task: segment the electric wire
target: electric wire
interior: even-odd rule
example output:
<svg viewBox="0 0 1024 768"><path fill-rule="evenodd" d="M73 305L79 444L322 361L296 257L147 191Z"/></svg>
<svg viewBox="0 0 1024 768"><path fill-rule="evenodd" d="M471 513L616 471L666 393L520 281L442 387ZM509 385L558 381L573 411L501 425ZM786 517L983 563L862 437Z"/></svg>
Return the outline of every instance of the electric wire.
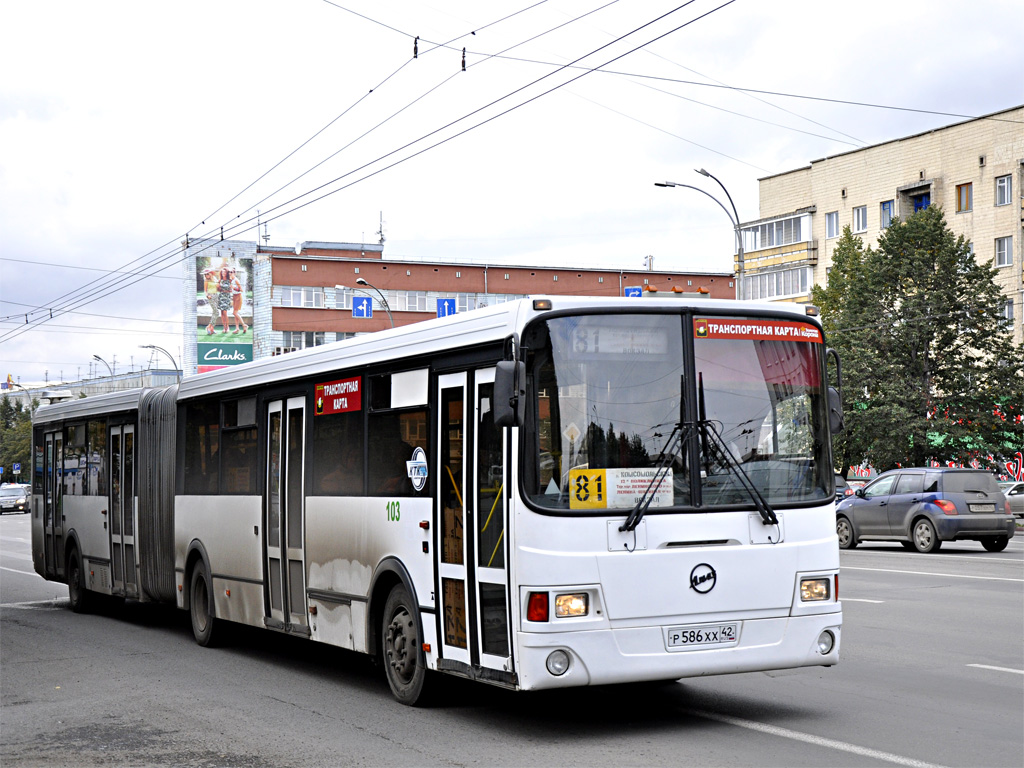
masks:
<svg viewBox="0 0 1024 768"><path fill-rule="evenodd" d="M370 94L377 90L397 74L413 60L409 59L393 72L381 81L378 85L371 89L359 99L313 135L262 175L248 185L242 190L225 203L202 220L202 225L205 225L205 219L211 217L224 208L278 167L320 135L338 120L342 117L347 114ZM89 298L94 301L103 296L95 296L95 291L76 297L74 295L80 293L91 285L102 280L104 278L97 278L97 279L86 284L70 292L64 294L58 297L50 303L51 307L36 307L36 310L46 312L48 308L52 316L52 312L62 300L67 300L65 306L74 301L78 301L82 299ZM157 251L172 245L176 245L175 241L170 241L155 249L129 262L120 269L114 271L108 272L108 275L113 274L127 274L132 277L139 275L141 271L133 271L126 273L122 270L127 267L143 259L145 259L151 256ZM517 15L540 5L544 4L548 0L541 0L541 1L502 18L489 23L477 29L484 29L493 26ZM452 39L449 43L437 45L434 48L424 51L424 54L428 53L432 50L443 47L449 44L472 34L475 34L475 30ZM348 11L375 23L380 23L384 26L390 29L395 29L375 20L352 11ZM176 250L160 258L160 261L165 261L182 251ZM201 235L200 239L204 240L208 237L213 237L217 232L216 227L208 232L205 236ZM256 203L245 211L243 213L253 209L255 206L260 204L269 198L264 198L264 199ZM328 3L346 11L350 10L334 3ZM325 160L305 172L308 173L327 160ZM8 335L0 336L0 342L8 339ZM292 183L307 174L304 173L289 183ZM284 187L269 195L271 196L280 192ZM410 36L405 33L398 30L394 30L403 35ZM223 232L224 226L221 226L220 230L223 238ZM44 321L48 319L45 315L41 320ZM137 280L129 284L130 286L139 281ZM511 46L507 51L518 46ZM439 86L435 86L431 91L435 90ZM339 153L335 152L331 157L333 157ZM380 126L380 124L373 129L371 131ZM185 235L187 241L189 236ZM110 294L105 292L104 296ZM370 131L362 135L367 135ZM235 218L239 218L241 214ZM174 266L172 264L167 266ZM418 98L424 98L422 96ZM407 105L407 107L412 105Z"/></svg>
<svg viewBox="0 0 1024 768"><path fill-rule="evenodd" d="M456 78L462 73L457 70L429 89L340 148L300 174L249 206L243 213L250 211L275 196L354 145L399 115ZM533 41L619 2L619 0L612 0L605 4L545 31L505 48L501 53L509 51ZM496 57L496 55L488 55L483 58L469 64L467 68L471 68ZM412 36L381 22L374 22L408 37ZM433 49L429 49L426 53L439 48L448 47L447 43L436 45ZM350 10L359 17L374 21L374 20ZM323 1L329 4L347 10L328 0ZM479 29L484 29L498 22L493 22ZM513 14L498 21L510 18L517 14ZM543 3L536 3L532 8ZM453 39L458 40L468 35Z"/></svg>
<svg viewBox="0 0 1024 768"><path fill-rule="evenodd" d="M681 5L636 28L614 40L593 50L558 69L554 70L467 114L404 145L305 193L275 206L270 212L283 208L294 203L413 146L537 84L564 69L571 69L576 64L658 22L692 4L695 0L689 0ZM463 130L389 164L354 181L300 204L266 220L271 221L294 212L363 181L491 122L599 69L574 67L584 71L574 77ZM617 61L730 5L737 0L728 1L638 46L608 60L602 67ZM227 228L229 236L251 230L254 216L221 229L222 235ZM123 290L147 277L140 271L131 272L128 276L138 278L110 290L104 296ZM30 329L22 327L0 336L0 343ZM96 290L86 298L93 302L103 296L95 296ZM172 258L176 253L165 256L162 260ZM38 322L46 322L49 318L43 317ZM205 248L216 246L214 242Z"/></svg>

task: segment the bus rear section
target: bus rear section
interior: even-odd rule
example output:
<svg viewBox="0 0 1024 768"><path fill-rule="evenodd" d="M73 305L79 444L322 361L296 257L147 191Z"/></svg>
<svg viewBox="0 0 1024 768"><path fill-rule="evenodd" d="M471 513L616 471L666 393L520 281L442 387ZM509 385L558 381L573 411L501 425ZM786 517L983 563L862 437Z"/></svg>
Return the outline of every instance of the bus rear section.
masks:
<svg viewBox="0 0 1024 768"><path fill-rule="evenodd" d="M839 559L833 521L831 464L823 338L818 325L790 311L745 315L735 309L667 311L615 314L567 314L533 322L522 335L529 381L525 425L519 432L523 508L515 517L514 569L519 623L516 634L518 683L525 689L649 680L811 666L831 666L838 662L842 616L837 594Z"/></svg>
<svg viewBox="0 0 1024 768"><path fill-rule="evenodd" d="M97 597L130 598L142 601L168 601L174 598L174 576L170 544L173 522L172 484L174 463L176 386L161 389L129 390L39 407L33 418L33 482L32 547L35 570L46 579L67 583L72 610L85 611Z"/></svg>

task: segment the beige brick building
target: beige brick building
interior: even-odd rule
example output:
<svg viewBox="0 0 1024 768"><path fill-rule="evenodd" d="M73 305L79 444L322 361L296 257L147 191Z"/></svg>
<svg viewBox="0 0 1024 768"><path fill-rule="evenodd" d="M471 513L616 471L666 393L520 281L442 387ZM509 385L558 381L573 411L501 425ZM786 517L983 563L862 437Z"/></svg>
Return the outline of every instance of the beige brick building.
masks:
<svg viewBox="0 0 1024 768"><path fill-rule="evenodd" d="M894 216L904 217L929 204L942 206L952 231L971 240L976 258L996 265L997 281L1005 297L1004 313L1013 322L1015 342L1024 340L1024 105L908 137L812 161L809 166L760 179L760 220L742 223L745 258L735 260L743 298L808 301L812 284L824 284L832 261L832 252L845 226L875 247L880 233Z"/></svg>

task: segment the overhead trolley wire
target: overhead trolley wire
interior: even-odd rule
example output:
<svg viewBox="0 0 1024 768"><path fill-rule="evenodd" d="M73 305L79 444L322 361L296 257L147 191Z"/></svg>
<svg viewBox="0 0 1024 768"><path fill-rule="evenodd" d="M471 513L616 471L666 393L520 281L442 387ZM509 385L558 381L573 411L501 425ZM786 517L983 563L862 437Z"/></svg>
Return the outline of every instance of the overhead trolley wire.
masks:
<svg viewBox="0 0 1024 768"><path fill-rule="evenodd" d="M117 270L108 271L105 277L99 277L73 290L58 297L47 307L36 307L33 311L46 313L43 317L39 318L37 324L48 321L51 317L53 311L65 311L65 307L74 302L79 302L88 299L94 301L105 296L139 282L139 280L134 281L126 285L119 287L115 290L96 297L97 290L103 290L103 288L94 289L92 292L77 296L75 296L94 284L102 281L106 278L116 274L121 275L125 274L123 270L133 264L149 257L155 254L159 250L173 245L177 245L177 241L170 241L155 249L132 260ZM374 92L390 80L414 59L408 59L408 60L352 104L326 125L315 133L282 159L226 202L204 218L200 226L205 224L205 220L213 216L247 191L316 138L320 135L332 125L347 114L360 103L370 94ZM548 0L541 0L541 2L536 3L526 8L477 28L479 30L485 29L519 14L525 11L543 4ZM217 235L218 228L214 227L205 235L198 236L199 241L204 241ZM475 33L475 31L454 38L446 44L437 45L433 48L424 51L424 54L467 36ZM182 252L180 249L176 248L171 253L161 257L160 261L165 261ZM360 17L389 28L389 29L395 29L375 20L352 11L348 11ZM243 213L250 210L281 190L280 189L245 210ZM10 333L0 336L0 342L13 337ZM141 274L141 271L127 272L131 276L137 276ZM350 10L335 3L329 3L343 10ZM325 160L308 170L307 173L327 161ZM66 299L64 307L58 307L57 304ZM292 183L306 174L304 173L292 181ZM394 30L404 35L412 37L399 30ZM161 268L165 269L173 265L173 263ZM189 234L185 234L185 240L189 238ZM223 235L223 226L219 229ZM26 328L21 331L31 330L31 328ZM331 157L335 156L338 153L334 153ZM81 302L76 306L82 306ZM28 322L27 316L25 321ZM285 185L282 189L289 185Z"/></svg>
<svg viewBox="0 0 1024 768"><path fill-rule="evenodd" d="M473 125L335 189L301 203L265 220L272 221L294 212L374 176L468 133L594 72L684 28L703 19L737 1L729 0L623 53L613 57L597 67L578 67L574 65L664 19L697 1L688 1L619 37L556 69L457 119L334 179L274 207L269 212L279 210L335 184L350 176L411 147L535 85L565 69L584 69L581 73ZM222 228L221 232L231 236L251 230L255 216ZM90 302L132 286L148 276L138 271L130 274L139 278L116 287L99 296L92 296ZM1 342L29 329L23 327L0 337ZM181 252L179 248L176 252L164 256L162 260L169 259ZM76 307L86 304L84 296ZM212 241L208 247L215 247L217 241ZM39 322L46 322L49 318L44 317Z"/></svg>

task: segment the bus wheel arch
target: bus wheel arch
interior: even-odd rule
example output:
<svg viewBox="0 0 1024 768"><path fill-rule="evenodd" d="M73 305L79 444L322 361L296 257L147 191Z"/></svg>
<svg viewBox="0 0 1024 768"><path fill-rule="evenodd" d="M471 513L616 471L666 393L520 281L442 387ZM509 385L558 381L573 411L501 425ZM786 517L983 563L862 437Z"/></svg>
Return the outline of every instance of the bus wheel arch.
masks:
<svg viewBox="0 0 1024 768"><path fill-rule="evenodd" d="M399 561L391 559L380 564L374 577L367 613L368 650L383 667L393 695L401 703L414 706L426 704L427 678L426 658L422 648L423 636L423 618L418 606L418 600L407 571Z"/></svg>

